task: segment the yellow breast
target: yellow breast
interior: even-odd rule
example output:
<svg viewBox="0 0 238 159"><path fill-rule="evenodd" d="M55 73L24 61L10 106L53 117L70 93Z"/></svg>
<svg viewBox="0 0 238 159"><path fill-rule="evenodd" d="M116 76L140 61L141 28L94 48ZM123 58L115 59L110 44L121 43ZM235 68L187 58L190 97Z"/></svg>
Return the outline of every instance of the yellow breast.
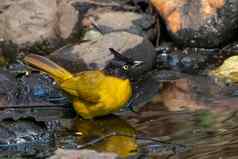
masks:
<svg viewBox="0 0 238 159"><path fill-rule="evenodd" d="M130 81L127 79L125 80L110 76L106 77L108 78L105 78L101 85L100 90L101 99L100 100L105 106L108 109L112 111L115 111L119 109L126 104L132 95L132 89Z"/></svg>

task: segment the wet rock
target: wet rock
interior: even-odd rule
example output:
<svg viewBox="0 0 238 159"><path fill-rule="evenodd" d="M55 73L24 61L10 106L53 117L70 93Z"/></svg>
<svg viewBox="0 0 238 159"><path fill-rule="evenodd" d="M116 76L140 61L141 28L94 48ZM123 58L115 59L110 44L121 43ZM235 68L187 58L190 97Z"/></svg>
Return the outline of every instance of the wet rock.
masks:
<svg viewBox="0 0 238 159"><path fill-rule="evenodd" d="M61 105L51 105L43 103L44 104L39 103L41 104L22 105L18 105L15 107L7 108L3 110L0 111L0 121L7 119L18 120L24 118L31 118L36 120L37 121L44 121L46 122L54 120L65 119L71 119L75 117L77 115L76 114L72 106L68 105L63 106Z"/></svg>
<svg viewBox="0 0 238 159"><path fill-rule="evenodd" d="M166 69L173 70L181 72L193 74L197 74L201 72L209 66L215 64L218 59L216 56L219 56L219 49L213 49L195 48L191 48L179 49L175 47L161 47L157 48L156 64L155 64L158 69Z"/></svg>
<svg viewBox="0 0 238 159"><path fill-rule="evenodd" d="M57 42L58 38L62 39L66 39L70 37L74 30L75 26L78 21L78 13L76 9L71 5L71 1L66 1L64 0L59 2L59 4L57 0L25 0L15 1L3 0L0 5L0 38L6 40L10 40L19 45L26 44L32 44L36 42L41 42L45 40L49 40L52 42Z"/></svg>
<svg viewBox="0 0 238 159"><path fill-rule="evenodd" d="M0 133L1 131L0 135L1 133L0 138L0 144L2 145L3 144L7 144L11 143L15 140L16 136L16 134L15 133L11 131L7 128L2 125L0 125Z"/></svg>
<svg viewBox="0 0 238 159"><path fill-rule="evenodd" d="M86 42L82 43L79 45L66 46L50 54L50 58L56 62L62 65L68 69L74 72L78 72L87 69L104 69L107 64L113 59L113 55L110 53L109 48L113 48L126 56L133 58L135 60L140 60L144 61L144 64L136 70L134 70L135 74L139 74L147 70L151 69L154 62L155 52L152 44L147 40L137 35L125 32L115 32L104 35L101 39L96 41Z"/></svg>
<svg viewBox="0 0 238 159"><path fill-rule="evenodd" d="M156 68L161 69L165 69L174 70L180 72L196 74L207 71L207 69L213 69L218 66L219 66L228 58L232 56L237 55L238 47L237 42L236 42L229 44L222 48L223 49L216 48L212 48L208 49L204 48L178 48L174 46L173 46L169 43L162 43L163 45L159 47L156 48L156 57L155 64Z"/></svg>
<svg viewBox="0 0 238 159"><path fill-rule="evenodd" d="M46 75L38 73L30 73L32 74L25 76L20 77L22 78L18 78L18 85L17 87L19 91L17 98L18 102L18 104L26 104L26 105L30 104L39 103L43 104L45 103L46 105L52 103L62 104L66 103L68 104L69 102L67 98L60 89L56 87L57 86L53 84L53 79Z"/></svg>
<svg viewBox="0 0 238 159"><path fill-rule="evenodd" d="M8 72L6 71L0 71L0 109L1 107L1 106L5 106L9 104L12 104L16 102L16 98L15 97L17 93L17 89L16 91L17 85L16 80L14 76Z"/></svg>
<svg viewBox="0 0 238 159"><path fill-rule="evenodd" d="M35 71L32 72L28 69L27 69L25 65L16 63L10 65L6 68L3 68L0 72L0 97L1 95L0 101L3 101L0 104L6 107L9 105L26 105L37 104L41 103L42 104L59 103L63 104L64 103L69 103L66 96L63 93L63 92L58 89L54 83L53 79L46 75Z"/></svg>
<svg viewBox="0 0 238 159"><path fill-rule="evenodd" d="M135 5L138 7L144 12L148 9L149 5L149 0L132 0L132 1L134 4Z"/></svg>
<svg viewBox="0 0 238 159"><path fill-rule="evenodd" d="M12 156L35 156L39 154L39 152L44 153L51 151L53 152L52 140L54 140L54 139L50 132L46 130L46 128L44 124L40 122L37 122L25 119L22 119L17 121L7 120L1 121L0 126L0 143L0 157L3 158L10 155L14 158L16 158Z"/></svg>
<svg viewBox="0 0 238 159"><path fill-rule="evenodd" d="M53 80L49 77L43 74L37 73L36 72L32 73L23 66L25 65L17 64L13 64L5 71L0 70L0 121L6 119L10 119L17 120L21 118L31 117L38 121L44 121L55 120L61 118L72 118L75 114L73 109L70 105L69 99L53 84Z"/></svg>
<svg viewBox="0 0 238 159"><path fill-rule="evenodd" d="M33 142L36 140L40 140L42 136L42 134L45 134L47 136L46 130L44 126L44 124L28 120L21 120L15 121L9 120L5 120L0 123L1 140L1 144L19 144L29 142Z"/></svg>
<svg viewBox="0 0 238 159"><path fill-rule="evenodd" d="M206 0L208 1L198 0L187 1L185 0L170 0L166 1L162 0L151 0L151 2L156 9L164 20L168 31L173 40L179 45L195 47L200 47L211 48L223 45L231 40L234 36L237 30L238 26L237 10L238 6L238 1L230 0Z"/></svg>
<svg viewBox="0 0 238 159"><path fill-rule="evenodd" d="M91 150L67 150L59 149L54 153L56 154L48 159L79 159L77 158L84 159L116 159L117 157L117 155L113 153L99 153L95 151Z"/></svg>
<svg viewBox="0 0 238 159"><path fill-rule="evenodd" d="M15 142L30 142L36 138L33 138L40 134L41 136L46 131L43 124L37 123L33 121L27 120L20 120L16 122L12 121L3 121L4 125L8 127L9 127L10 131L14 132L16 136L15 140L17 141Z"/></svg>
<svg viewBox="0 0 238 159"><path fill-rule="evenodd" d="M232 43L231 43L225 46L221 49L215 54L212 55L214 56L210 56L209 59L212 59L209 61L216 64L213 66L219 66L228 58L235 55L238 55L238 43L236 42Z"/></svg>

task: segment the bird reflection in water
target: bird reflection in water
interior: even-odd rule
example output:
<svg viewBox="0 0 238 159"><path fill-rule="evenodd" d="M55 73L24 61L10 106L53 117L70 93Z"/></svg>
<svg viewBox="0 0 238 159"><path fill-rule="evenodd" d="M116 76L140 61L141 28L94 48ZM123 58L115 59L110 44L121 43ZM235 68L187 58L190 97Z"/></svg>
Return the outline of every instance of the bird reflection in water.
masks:
<svg viewBox="0 0 238 159"><path fill-rule="evenodd" d="M78 136L77 137L77 141L78 143L83 145L91 141L99 141L87 146L87 148L95 149L95 150L103 152L113 152L117 154L121 157L125 157L136 154L138 147L135 134L136 132L134 128L130 126L127 122L115 116L111 115L112 116L107 116L99 118L97 118L93 120L87 120L80 118L76 118L74 122L73 129ZM97 139L102 139L100 141ZM109 135L112 134L114 135Z"/></svg>

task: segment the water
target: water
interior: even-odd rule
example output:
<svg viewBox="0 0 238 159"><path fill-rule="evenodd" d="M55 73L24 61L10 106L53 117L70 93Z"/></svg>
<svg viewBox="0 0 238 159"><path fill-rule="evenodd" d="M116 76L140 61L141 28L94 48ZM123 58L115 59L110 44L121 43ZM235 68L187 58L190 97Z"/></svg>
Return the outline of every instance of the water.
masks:
<svg viewBox="0 0 238 159"><path fill-rule="evenodd" d="M85 120L79 117L66 119L63 118L57 121L56 127L49 120L46 125L41 129L37 127L37 131L33 129L29 132L42 132L28 138L27 142L23 142L22 138L19 138L18 143L14 144L9 144L5 147L0 145L1 155L10 158L45 158L53 155L56 149L92 149L101 152L112 152L117 153L120 157L138 159L144 158L175 159L233 159L238 158L238 128L237 124L238 120L238 116L237 109L231 109L237 106L235 98L218 98L219 96L205 100L208 97L206 92L213 93L198 79L199 84L203 86L206 91L202 91L196 87L196 90L199 90L199 98L190 98L186 95L194 95L195 92L189 92L185 86L186 82L180 82L175 85L178 90L172 89L169 94L174 93L178 96L166 97L166 90L159 93L155 91L161 87L156 83L146 81L141 83L153 84L153 87L145 86L141 87L144 89L141 93L145 102L138 102L143 104L139 105L135 110L138 112L133 112L126 110L116 114L91 120ZM196 102L182 102L193 105L189 107L175 111L168 107L163 103L165 99L167 100L176 102L175 99L186 100L193 100ZM157 96L151 98L152 94L147 91L149 89ZM136 100L142 100L141 96L137 96ZM192 109L200 105L202 109ZM216 93L219 94L218 89L214 89ZM183 94L175 91L182 90ZM20 131L10 128L16 132ZM51 124L51 129L47 128ZM208 106L206 110L204 106ZM147 100L146 95L150 100ZM169 87L170 89L176 87ZM135 100L133 103L137 103ZM25 138L27 137L27 132Z"/></svg>

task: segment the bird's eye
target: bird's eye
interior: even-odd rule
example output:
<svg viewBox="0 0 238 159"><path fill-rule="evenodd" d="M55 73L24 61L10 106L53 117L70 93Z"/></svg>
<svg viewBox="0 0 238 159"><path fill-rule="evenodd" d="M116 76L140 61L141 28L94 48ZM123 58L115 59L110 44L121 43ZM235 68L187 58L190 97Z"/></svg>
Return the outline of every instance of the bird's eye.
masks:
<svg viewBox="0 0 238 159"><path fill-rule="evenodd" d="M124 65L123 68L123 70L128 71L129 67L128 65Z"/></svg>

